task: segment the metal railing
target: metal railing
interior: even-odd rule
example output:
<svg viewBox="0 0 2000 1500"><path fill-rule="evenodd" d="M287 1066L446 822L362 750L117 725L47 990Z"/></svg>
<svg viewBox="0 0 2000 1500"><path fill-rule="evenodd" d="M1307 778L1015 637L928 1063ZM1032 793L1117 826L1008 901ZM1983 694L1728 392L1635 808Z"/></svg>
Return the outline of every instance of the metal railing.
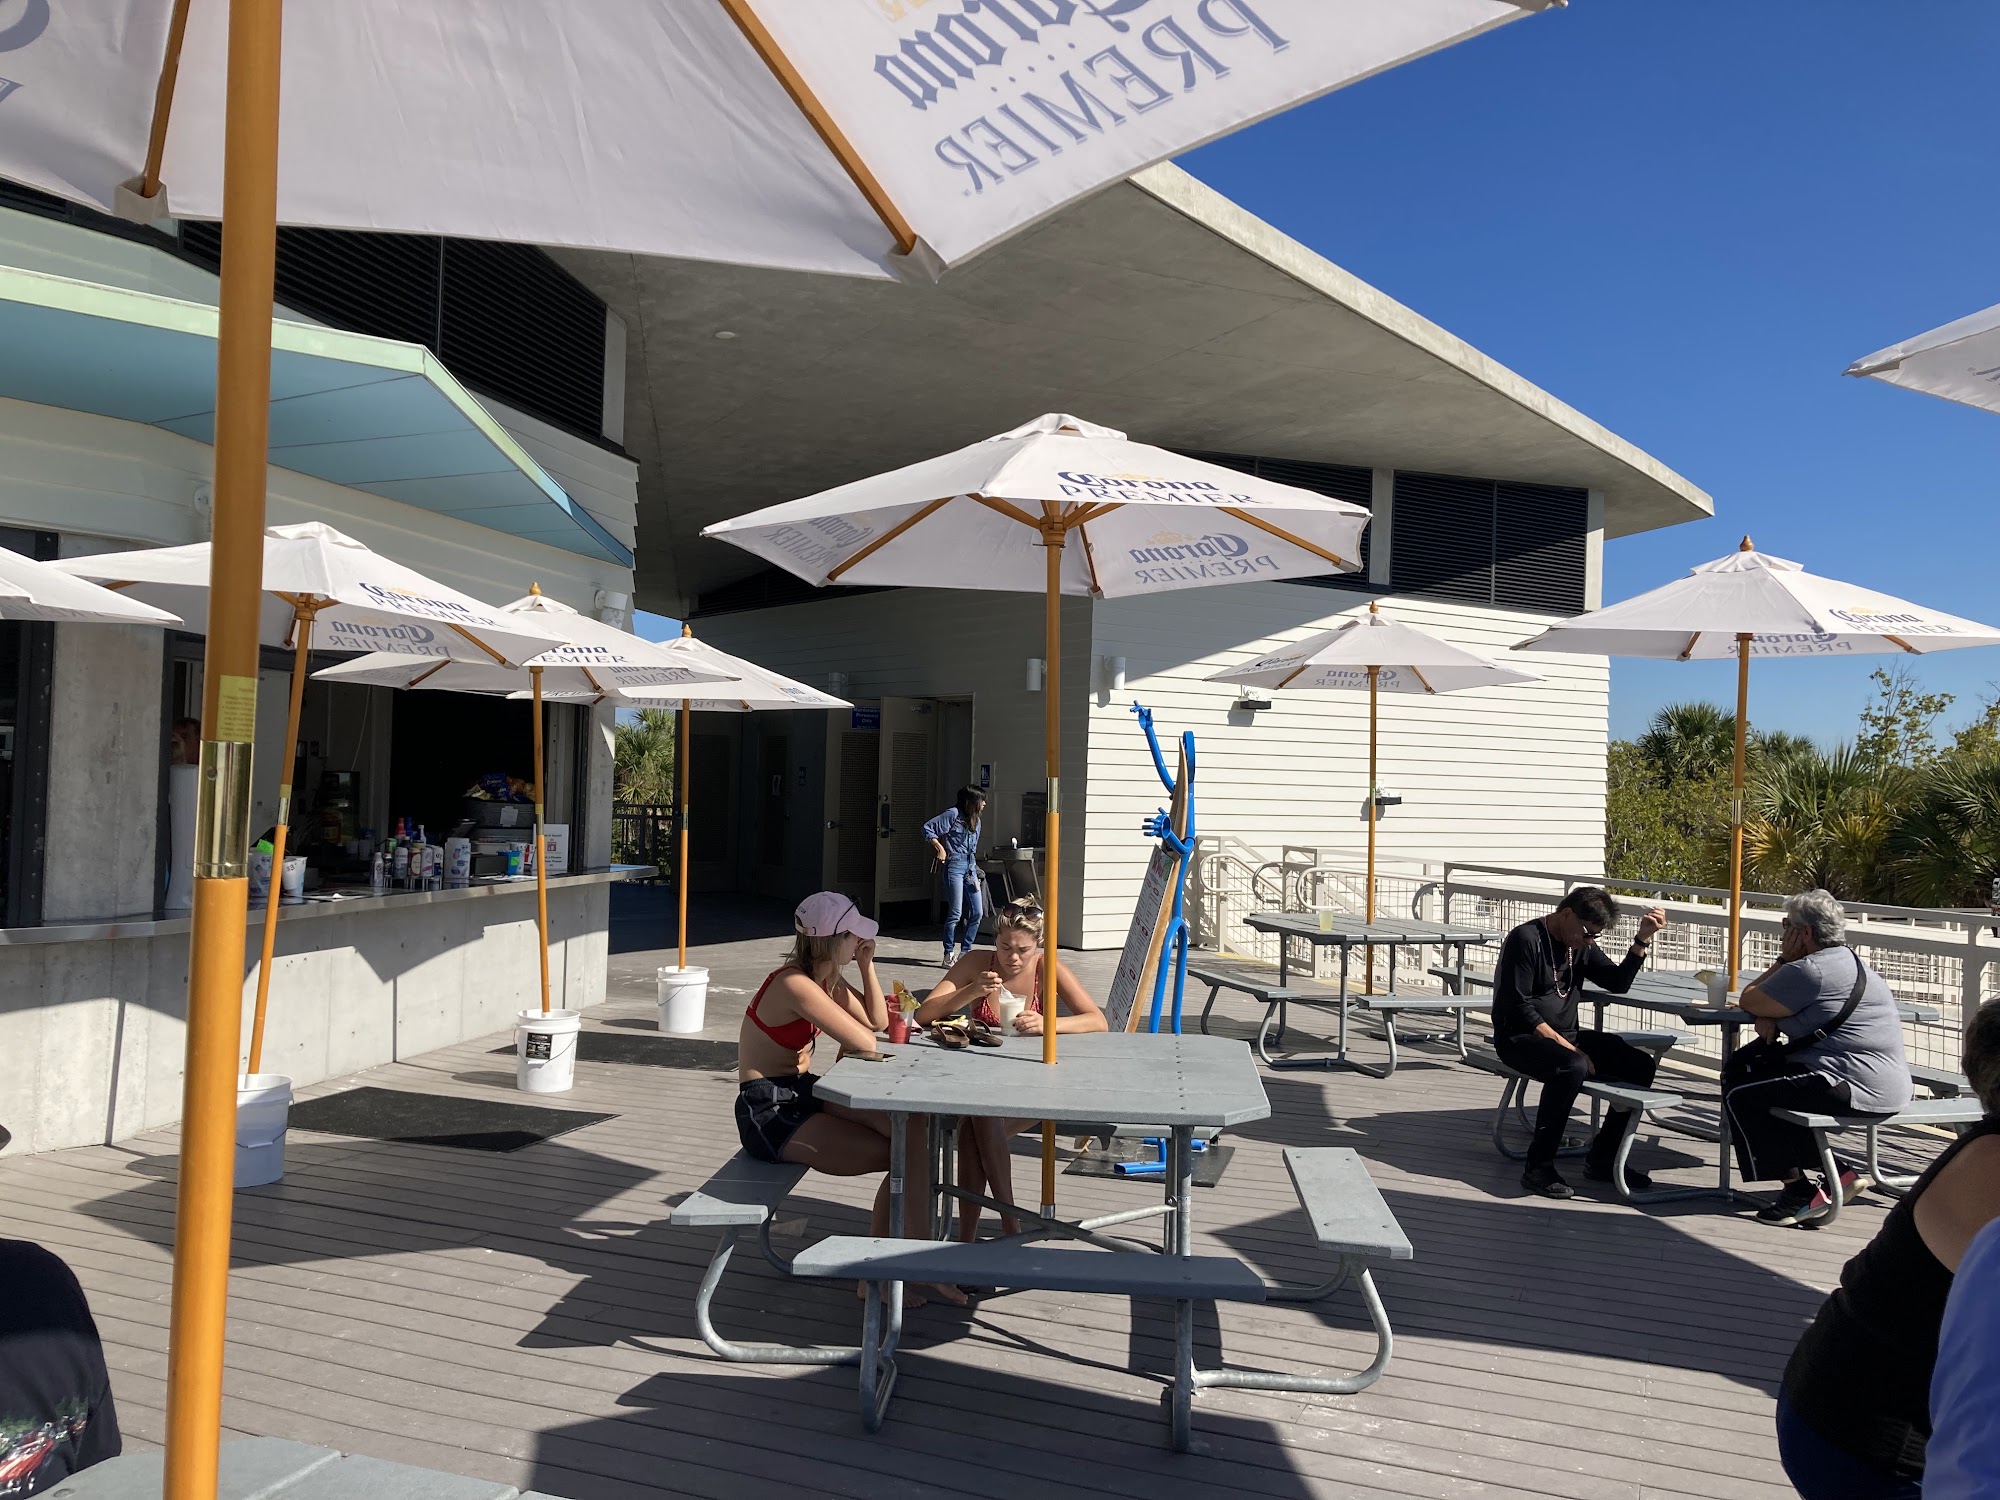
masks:
<svg viewBox="0 0 2000 1500"><path fill-rule="evenodd" d="M618 864L649 865L659 870L662 878L671 879L674 862L673 815L671 805L615 803L613 809L612 834L612 860Z"/></svg>
<svg viewBox="0 0 2000 1500"><path fill-rule="evenodd" d="M1670 924L1652 944L1651 966L1677 970L1723 967L1728 925L1727 893L1720 889L1624 880L1572 873L1454 862L1442 866L1377 868L1377 913L1449 920L1501 933L1550 910L1570 888L1602 883L1623 900L1624 912L1604 942L1605 951L1618 954L1629 941L1644 904L1665 907ZM1846 903L1849 942L1880 973L1900 1000L1937 1008L1939 1020L1906 1026L1906 1050L1912 1064L1957 1070L1963 1018L2000 992L2000 940L1990 913ZM1205 837L1198 841L1190 883L1189 917L1199 945L1276 963L1279 939L1247 927L1242 918L1258 910L1362 912L1367 878L1345 853L1335 860L1312 848L1287 847L1274 859L1234 839ZM1745 895L1741 970L1753 975L1778 958L1782 895L1754 891ZM1420 961L1399 959L1397 989L1438 988L1429 968L1443 965L1444 955L1425 949ZM1623 1029L1657 1029L1666 1023L1657 1014L1613 1006L1605 1023ZM1713 1028L1702 1028L1686 1052L1714 1060L1720 1045ZM1315 974L1327 978L1338 960L1321 949ZM1295 944L1292 963L1302 965L1306 955Z"/></svg>

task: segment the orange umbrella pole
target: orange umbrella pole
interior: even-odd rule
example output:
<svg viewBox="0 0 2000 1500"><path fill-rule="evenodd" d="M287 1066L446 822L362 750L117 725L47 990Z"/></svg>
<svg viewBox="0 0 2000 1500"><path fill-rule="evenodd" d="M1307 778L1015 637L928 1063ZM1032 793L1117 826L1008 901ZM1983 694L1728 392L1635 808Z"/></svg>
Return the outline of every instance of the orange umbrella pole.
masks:
<svg viewBox="0 0 2000 1500"><path fill-rule="evenodd" d="M688 819L690 781L689 760L691 749L691 707L689 699L682 699L679 710L676 747L676 774L677 788L676 825L678 876L677 885L679 966L684 973L688 963L689 824ZM687 638L693 635L691 626L683 622L682 637Z"/></svg>
<svg viewBox="0 0 2000 1500"><path fill-rule="evenodd" d="M295 604L295 656L290 691L286 737L280 771L282 779L273 842L272 870L267 896L247 1073L260 1074L263 1043L291 806L294 789L292 781L300 727L303 694L308 670L312 628L318 607L317 603Z"/></svg>
<svg viewBox="0 0 2000 1500"><path fill-rule="evenodd" d="M546 877L547 846L544 828L544 768L542 667L529 667L533 686L532 719L535 813L535 862L537 893L537 918L542 1012L550 1011L549 931Z"/></svg>
<svg viewBox="0 0 2000 1500"><path fill-rule="evenodd" d="M1732 787L1731 870L1726 958L1726 989L1735 990L1741 959L1743 868L1750 648L1752 635L1738 634L1738 676Z"/></svg>
<svg viewBox="0 0 2000 1500"><path fill-rule="evenodd" d="M1053 1066L1057 1060L1057 1021L1059 1016L1057 939L1059 920L1060 807L1060 625L1061 569L1065 537L1060 521L1050 517L1042 527L1047 559L1044 669L1046 809L1045 820L1046 867L1042 987L1043 1062ZM1042 1215L1053 1215L1056 1197L1055 1124L1044 1120L1042 1127Z"/></svg>
<svg viewBox="0 0 2000 1500"><path fill-rule="evenodd" d="M217 1484L232 1215L237 1063L240 1053L247 916L247 861L258 668L277 204L281 14L280 0L239 0L229 8L214 493L184 1081L166 1396L164 1500L214 1500Z"/></svg>
<svg viewBox="0 0 2000 1500"><path fill-rule="evenodd" d="M1368 667L1370 724L1369 736L1367 827L1367 858L1365 904L1365 921L1372 925L1376 915L1376 870L1378 797L1378 695L1380 666ZM1373 993L1375 971L1373 946L1368 944L1365 955L1368 993Z"/></svg>

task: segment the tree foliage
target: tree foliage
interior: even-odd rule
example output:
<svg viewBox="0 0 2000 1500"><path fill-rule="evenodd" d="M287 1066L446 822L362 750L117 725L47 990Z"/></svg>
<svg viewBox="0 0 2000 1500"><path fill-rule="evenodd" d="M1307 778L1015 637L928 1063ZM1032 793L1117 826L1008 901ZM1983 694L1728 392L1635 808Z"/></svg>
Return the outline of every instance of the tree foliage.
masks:
<svg viewBox="0 0 2000 1500"><path fill-rule="evenodd" d="M676 747L675 712L665 708L642 708L632 720L618 722L614 731L614 794L616 801L669 806L675 797Z"/></svg>

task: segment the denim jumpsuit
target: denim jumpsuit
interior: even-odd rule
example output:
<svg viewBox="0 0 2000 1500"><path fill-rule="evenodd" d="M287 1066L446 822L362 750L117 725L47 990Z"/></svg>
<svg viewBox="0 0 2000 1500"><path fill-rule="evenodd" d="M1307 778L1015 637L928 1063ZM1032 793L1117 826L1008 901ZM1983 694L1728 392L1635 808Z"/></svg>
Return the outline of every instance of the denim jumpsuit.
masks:
<svg viewBox="0 0 2000 1500"><path fill-rule="evenodd" d="M947 953L972 947L982 923L983 911L976 858L977 829L966 826L954 806L925 823L922 832L926 840L934 840L945 848L943 945Z"/></svg>

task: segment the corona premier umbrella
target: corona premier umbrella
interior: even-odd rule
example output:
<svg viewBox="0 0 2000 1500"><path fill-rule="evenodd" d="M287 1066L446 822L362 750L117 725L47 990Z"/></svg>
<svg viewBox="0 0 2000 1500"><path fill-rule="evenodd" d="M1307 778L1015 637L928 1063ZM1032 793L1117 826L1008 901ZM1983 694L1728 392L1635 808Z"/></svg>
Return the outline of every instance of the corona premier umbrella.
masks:
<svg viewBox="0 0 2000 1500"><path fill-rule="evenodd" d="M1686 577L1618 604L1559 623L1515 649L1681 660L1735 659L1738 665L1733 776L1730 890L1726 966L1729 988L1734 989L1739 961L1749 673L1752 658L1813 658L1901 652L1911 654L2000 644L2000 630L1807 572L1798 563L1756 552L1746 536L1738 552L1694 568Z"/></svg>
<svg viewBox="0 0 2000 1500"><path fill-rule="evenodd" d="M1368 612L1300 642L1213 675L1207 680L1275 690L1367 690L1369 697L1366 920L1374 922L1378 802L1378 697L1381 692L1428 695L1540 681L1535 674L1500 663L1381 614L1379 604L1371 602Z"/></svg>
<svg viewBox="0 0 2000 1500"><path fill-rule="evenodd" d="M247 851L236 847L245 812L250 714L221 708L255 683L257 543L263 526L277 223L414 232L877 276L949 265L1138 170L1293 105L1563 0L1207 0L1178 14L1152 12L1139 0L945 0L933 5L785 0L607 0L582 6L499 0L475 6L372 0L334 6L144 0L59 5L31 0L0 25L0 176L148 221L175 214L222 221L214 496L215 605L206 666L204 716L203 764L228 804L202 827L190 941L190 1007L166 1428L167 1500L210 1500L218 1465L233 1149L231 1008L245 907Z"/></svg>
<svg viewBox="0 0 2000 1500"><path fill-rule="evenodd" d="M317 626L322 650L385 652L429 662L462 659L505 665L546 651L565 636L534 621L515 619L390 559L324 523L309 522L266 529L262 559L261 645L291 646L294 656L273 843L273 876L268 889L246 1073L261 1073L261 1058L293 789L292 781L306 672ZM173 606L196 631L206 631L212 546L201 543L171 548L137 549L73 559L53 566L81 577L102 580L135 597ZM254 692L247 709L254 725Z"/></svg>
<svg viewBox="0 0 2000 1500"><path fill-rule="evenodd" d="M0 549L0 619L27 622L175 625L183 623L177 615L74 577L51 563L32 559L7 549Z"/></svg>
<svg viewBox="0 0 2000 1500"><path fill-rule="evenodd" d="M1127 439L1122 432L1053 413L957 452L707 527L703 535L718 536L816 584L937 586L940 579L968 579L981 589L1042 593L1045 600L1045 716L1047 903L1051 922L1059 921L1060 596L1120 598L1249 581L1272 581L1356 570L1369 511L1355 504L1253 477ZM1053 1127L1044 1123L1043 1204L1050 1211L1054 1201ZM1055 933L1044 945L1043 995L1057 994ZM1043 1027L1043 1062L1057 1061L1057 1028Z"/></svg>
<svg viewBox="0 0 2000 1500"><path fill-rule="evenodd" d="M1848 376L1876 380L1992 412L2000 412L2000 305L1995 305L1857 360L1844 373Z"/></svg>
<svg viewBox="0 0 2000 1500"><path fill-rule="evenodd" d="M542 722L546 678L552 677L561 697L622 700L631 688L666 689L731 682L734 676L584 616L531 586L530 594L503 607L506 616L539 622L568 643L517 665L505 662L452 660L426 662L390 653L376 653L320 671L314 677L333 682L531 698L532 706L535 864L542 1011L551 1009L544 820L544 752Z"/></svg>

